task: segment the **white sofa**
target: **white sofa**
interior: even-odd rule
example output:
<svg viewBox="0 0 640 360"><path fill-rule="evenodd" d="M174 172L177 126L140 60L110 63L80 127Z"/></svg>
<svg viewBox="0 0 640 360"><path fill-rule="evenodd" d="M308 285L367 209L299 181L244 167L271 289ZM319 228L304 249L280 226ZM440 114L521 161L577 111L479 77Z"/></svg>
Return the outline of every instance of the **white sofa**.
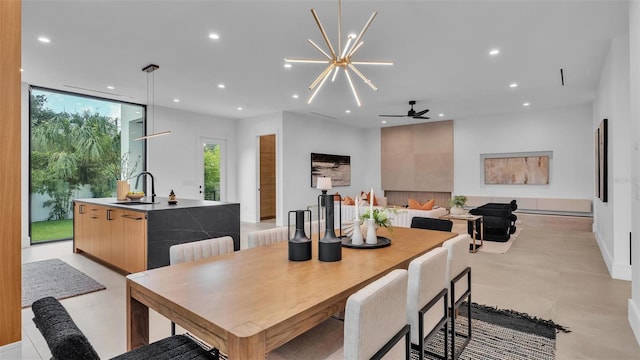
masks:
<svg viewBox="0 0 640 360"><path fill-rule="evenodd" d="M403 227L410 227L413 217L422 217L437 218L447 214L447 209L439 207L432 210L419 210L404 208L398 208L389 211L389 216L391 219L392 226ZM341 212L343 223L354 221L356 215L354 205L342 205L341 211L338 210L339 202L335 202L334 212L335 214L335 225L338 226L339 214ZM361 215L368 207L359 206L359 211ZM378 206L373 208L381 209L382 207Z"/></svg>

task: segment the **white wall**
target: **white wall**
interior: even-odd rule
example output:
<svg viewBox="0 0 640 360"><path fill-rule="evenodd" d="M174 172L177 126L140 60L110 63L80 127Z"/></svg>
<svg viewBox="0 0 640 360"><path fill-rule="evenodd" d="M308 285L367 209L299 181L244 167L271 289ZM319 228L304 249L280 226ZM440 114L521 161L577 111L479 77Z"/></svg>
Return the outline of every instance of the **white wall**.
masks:
<svg viewBox="0 0 640 360"><path fill-rule="evenodd" d="M592 199L594 191L594 139L592 129L592 110L590 105L584 105L536 112L534 107L529 113L474 118L454 121L454 193L472 196L527 197ZM482 177L480 155L490 153L536 152L537 151L553 151L553 156L550 162L550 183L546 185L485 185Z"/></svg>
<svg viewBox="0 0 640 360"><path fill-rule="evenodd" d="M259 183L259 162L259 136L265 135L276 134L276 222L278 226L282 224L282 168L283 160L282 150L283 114L279 112L254 118L239 120L238 125L237 149L238 157L238 176L237 181L239 200L241 208L241 221L252 222L259 222L259 195L258 191Z"/></svg>
<svg viewBox="0 0 640 360"><path fill-rule="evenodd" d="M364 190L368 191L373 187L375 193L382 194L380 186L380 129L366 130L345 126L327 120L302 116L298 114L284 113L284 185L285 190L283 215L285 219L289 210L307 209L307 206L317 204L317 197L321 192L311 187L310 155L312 152L339 155L349 155L351 159L351 186L335 187L328 193L337 192L344 196L354 197ZM314 218L318 215L313 213Z"/></svg>
<svg viewBox="0 0 640 360"><path fill-rule="evenodd" d="M630 81L630 118L631 152L631 166L633 187L632 196L631 217L637 220L640 216L640 100L640 2L636 0L630 2L629 21L630 73L629 77ZM633 238L632 257L633 261L632 270L632 297L629 301L628 319L637 340L640 344L640 243L638 240L640 237L640 222L634 221L632 226L633 230Z"/></svg>
<svg viewBox="0 0 640 360"><path fill-rule="evenodd" d="M342 125L326 120L285 112L238 121L238 155L239 165L238 174L242 221L259 222L258 171L258 137L262 135L276 134L276 194L277 198L276 211L276 225L286 225L289 210L306 209L310 205L317 204L317 195L321 192L311 187L310 156L312 152L351 156L351 187L333 187L332 192L353 196L372 187L380 195L380 129L363 130Z"/></svg>
<svg viewBox="0 0 640 360"><path fill-rule="evenodd" d="M155 125L153 131L158 132L168 130L173 132L169 135L148 139L147 158L147 170L155 176L155 190L157 196L167 197L172 188L178 199L183 198L200 199L199 186L202 182L202 145L199 140L201 136L219 139L226 141L226 197L223 193L220 200L238 202L237 173L237 121L231 119L217 118L207 115L183 111L156 106L154 114ZM148 126L148 133L152 132L152 126ZM147 189L150 193L150 180ZM134 178L131 185L135 184Z"/></svg>
<svg viewBox="0 0 640 360"><path fill-rule="evenodd" d="M631 230L630 195L631 188L630 151L630 141L629 128L630 124L629 111L629 41L627 35L613 39L601 72L597 95L593 105L594 113L592 128L593 133L603 119L608 119L608 199L606 203L594 197L594 231L606 264L612 277L619 279L631 280L631 267L629 263L629 234Z"/></svg>

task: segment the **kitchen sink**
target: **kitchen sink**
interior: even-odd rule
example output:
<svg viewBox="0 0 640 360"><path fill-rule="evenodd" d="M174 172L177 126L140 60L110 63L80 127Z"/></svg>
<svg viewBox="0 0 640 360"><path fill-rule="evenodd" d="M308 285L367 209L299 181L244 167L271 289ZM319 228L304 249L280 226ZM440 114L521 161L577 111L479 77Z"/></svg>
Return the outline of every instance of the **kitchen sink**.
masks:
<svg viewBox="0 0 640 360"><path fill-rule="evenodd" d="M136 201L125 201L121 202L116 202L112 204L123 205L150 205L155 204L154 202Z"/></svg>

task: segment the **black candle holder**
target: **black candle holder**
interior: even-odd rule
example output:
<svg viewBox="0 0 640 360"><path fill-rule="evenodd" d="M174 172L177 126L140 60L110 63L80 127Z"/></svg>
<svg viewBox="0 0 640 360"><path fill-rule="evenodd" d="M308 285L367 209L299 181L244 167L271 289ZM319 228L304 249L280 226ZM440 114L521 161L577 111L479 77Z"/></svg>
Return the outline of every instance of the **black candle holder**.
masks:
<svg viewBox="0 0 640 360"><path fill-rule="evenodd" d="M288 248L289 260L294 261L306 261L311 259L312 255L312 244L311 240L312 230L310 226L310 235L307 236L304 229L305 221L305 213L309 212L309 221L311 221L311 210L294 210L288 212ZM293 238L291 235L291 226L290 222L292 213L296 214L296 228Z"/></svg>
<svg viewBox="0 0 640 360"><path fill-rule="evenodd" d="M334 195L318 195L318 208L321 209L321 202L324 201L325 207L325 232L323 237L319 241L319 255L318 260L328 262L340 261L341 257L342 243L341 239L336 236L334 226L334 200L333 202ZM321 212L318 210L318 234L320 234L321 218Z"/></svg>

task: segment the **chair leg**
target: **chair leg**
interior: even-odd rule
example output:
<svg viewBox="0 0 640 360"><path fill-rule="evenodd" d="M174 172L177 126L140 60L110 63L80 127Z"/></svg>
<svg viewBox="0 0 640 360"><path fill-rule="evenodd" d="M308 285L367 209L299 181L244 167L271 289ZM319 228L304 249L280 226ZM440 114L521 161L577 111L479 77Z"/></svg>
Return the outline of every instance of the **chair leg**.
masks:
<svg viewBox="0 0 640 360"><path fill-rule="evenodd" d="M172 320L171 325L171 334L172 336L176 334L176 325Z"/></svg>
<svg viewBox="0 0 640 360"><path fill-rule="evenodd" d="M472 325L471 318L471 268L467 267L466 269L451 280L450 286L451 290L450 294L451 316L451 359L454 360L458 358L464 350L464 349L471 339L471 329ZM455 344L456 338L456 319L459 314L459 307L462 303L462 299L466 299L468 306L467 318L468 320L468 332L460 353L456 354L456 348ZM467 289L459 301L459 303L456 302L455 287L455 283L461 279L465 274L467 277ZM464 333L459 335L464 336Z"/></svg>

